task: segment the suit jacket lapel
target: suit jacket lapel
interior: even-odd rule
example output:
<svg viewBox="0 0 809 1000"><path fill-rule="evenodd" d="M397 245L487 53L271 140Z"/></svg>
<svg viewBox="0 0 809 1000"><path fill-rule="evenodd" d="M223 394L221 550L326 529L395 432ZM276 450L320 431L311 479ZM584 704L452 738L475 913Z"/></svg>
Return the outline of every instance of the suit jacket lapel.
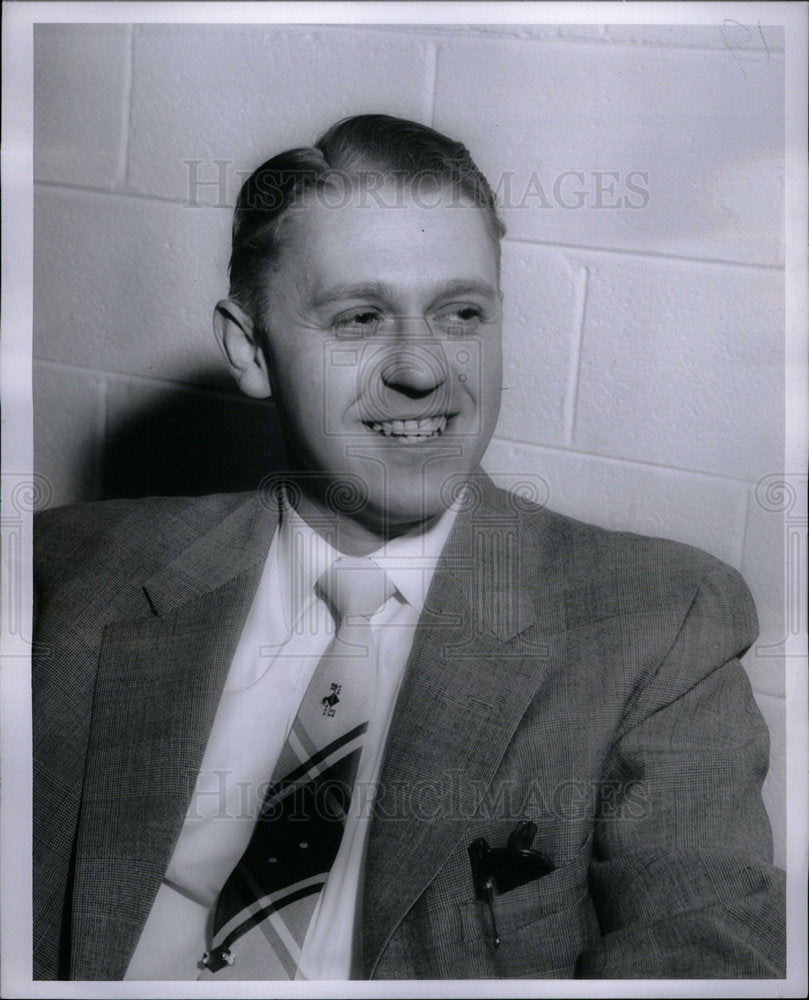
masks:
<svg viewBox="0 0 809 1000"><path fill-rule="evenodd" d="M144 585L156 616L145 620L115 623L106 628L100 657L79 828L73 899L73 952L70 972L75 979L121 979L168 863L192 793L222 689L278 521L275 511L264 509L255 496Z"/></svg>
<svg viewBox="0 0 809 1000"><path fill-rule="evenodd" d="M523 641L525 631L534 624L537 554L525 550L520 511L505 506L488 479L483 479L473 510L460 514L435 574L419 626L388 739L368 846L363 917L363 975L370 978L382 949L409 908L423 892L464 831L469 815L470 794L489 785L514 731L533 698L547 663L547 649Z"/></svg>

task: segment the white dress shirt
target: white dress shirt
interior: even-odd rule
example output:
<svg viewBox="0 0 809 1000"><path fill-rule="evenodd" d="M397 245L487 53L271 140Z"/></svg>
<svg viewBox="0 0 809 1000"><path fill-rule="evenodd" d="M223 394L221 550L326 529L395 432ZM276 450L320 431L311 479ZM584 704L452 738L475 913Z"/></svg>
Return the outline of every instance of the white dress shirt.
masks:
<svg viewBox="0 0 809 1000"><path fill-rule="evenodd" d="M275 765L310 679L335 630L331 614L314 589L316 581L340 554L290 507L283 505L280 522L227 677L193 795L173 855L126 974L127 980L190 980L199 977L201 956L207 947L213 907L221 887L246 848ZM365 740L354 796L338 855L319 898L302 951L298 979L351 979L359 963L360 892L366 838L383 751L401 680L436 563L454 522L457 504L425 532L415 531L390 541L369 556L385 569L397 592L372 616L371 627L379 652L379 677L376 706Z"/></svg>

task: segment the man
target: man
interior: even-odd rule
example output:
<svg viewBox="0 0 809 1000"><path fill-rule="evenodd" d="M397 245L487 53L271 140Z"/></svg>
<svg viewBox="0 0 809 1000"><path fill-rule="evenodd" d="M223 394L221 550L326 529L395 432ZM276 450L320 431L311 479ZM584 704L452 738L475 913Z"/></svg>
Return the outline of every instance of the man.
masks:
<svg viewBox="0 0 809 1000"><path fill-rule="evenodd" d="M463 146L425 127L380 115L338 122L313 149L292 149L261 166L241 189L234 224L230 298L216 305L214 329L242 391L275 401L286 444L287 466L254 495L110 502L51 513L41 519L35 719L35 973L42 978L109 979L778 977L783 975L783 877L771 864L770 832L759 791L767 766L767 734L738 658L755 638L755 611L739 575L707 555L674 543L609 532L568 519L496 489L478 466L496 424L501 381L500 224L491 190ZM344 569L348 593L373 576L381 591L364 611L345 611L335 581Z"/></svg>

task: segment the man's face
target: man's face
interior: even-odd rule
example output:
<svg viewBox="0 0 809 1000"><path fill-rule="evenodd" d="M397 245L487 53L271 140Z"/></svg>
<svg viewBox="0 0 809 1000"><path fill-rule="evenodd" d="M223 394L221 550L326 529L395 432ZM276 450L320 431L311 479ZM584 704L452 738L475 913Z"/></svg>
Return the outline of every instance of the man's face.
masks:
<svg viewBox="0 0 809 1000"><path fill-rule="evenodd" d="M410 195L389 191L377 200L356 190L347 204L332 208L324 198L310 198L290 216L278 267L270 276L265 323L271 386L288 443L290 471L297 474L304 493L321 509L354 510L353 517L378 535L396 534L441 512L450 504L464 475L477 467L493 432L499 411L501 384L501 307L495 251L480 209L437 192L415 204ZM360 510L345 498L355 490L364 500Z"/></svg>

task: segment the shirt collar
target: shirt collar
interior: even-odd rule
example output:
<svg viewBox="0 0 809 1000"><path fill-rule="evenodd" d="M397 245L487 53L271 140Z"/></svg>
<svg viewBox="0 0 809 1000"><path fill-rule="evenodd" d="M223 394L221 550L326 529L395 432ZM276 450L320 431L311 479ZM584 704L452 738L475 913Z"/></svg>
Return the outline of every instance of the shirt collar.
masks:
<svg viewBox="0 0 809 1000"><path fill-rule="evenodd" d="M292 627L316 598L314 587L320 576L342 554L308 524L282 495L277 552L279 576L281 583L284 619L288 627ZM418 613L422 611L435 569L462 502L462 497L426 528L421 525L402 535L392 539L367 556L383 568L403 599Z"/></svg>

